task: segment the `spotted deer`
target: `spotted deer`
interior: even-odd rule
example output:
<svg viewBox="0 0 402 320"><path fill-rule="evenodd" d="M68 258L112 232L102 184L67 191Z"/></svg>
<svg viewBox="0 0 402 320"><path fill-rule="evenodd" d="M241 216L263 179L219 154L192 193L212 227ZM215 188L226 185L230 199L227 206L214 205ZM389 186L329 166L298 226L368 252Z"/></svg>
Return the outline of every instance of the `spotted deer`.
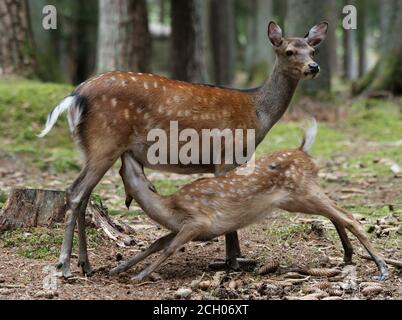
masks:
<svg viewBox="0 0 402 320"><path fill-rule="evenodd" d="M315 49L325 38L328 27L326 21L314 26L304 38L284 38L280 27L271 21L268 27L268 37L276 53L276 61L271 76L261 87L245 90L209 86L170 80L156 75L127 72L110 72L96 76L81 85L69 96L64 99L48 116L47 122L40 138L49 133L62 113L68 110L68 122L75 142L83 153L85 164L79 176L68 190L68 209L66 213L66 227L58 266L66 278L71 277L70 260L75 224L78 220L79 246L79 265L86 274L92 273L87 254L84 219L85 211L91 192L105 174L121 156L124 165L127 157L122 157L127 151L133 154L138 162L148 168L183 174L204 173L213 173L218 177L234 167L233 166L204 164L198 165L171 164L165 165L151 165L147 158L147 152L152 144L147 138L149 131L155 128L163 129L169 134L169 126L172 121L177 121L180 129L192 128L199 133L203 129L250 129L255 130L257 146L269 131L279 120L287 110L299 82L316 78L321 70L313 58ZM228 264L233 268L238 268L238 258L241 254L236 230L232 230L230 234L226 235ZM128 184L126 171L122 170L123 183ZM132 197L127 195L127 205L131 203ZM205 151L201 149L200 158ZM234 162L234 166L242 164Z"/></svg>
<svg viewBox="0 0 402 320"><path fill-rule="evenodd" d="M133 196L149 217L164 227L170 230L170 234L158 240L143 252L123 263L111 271L112 274L124 272L149 256L163 250L162 254L151 264L133 279L143 280L186 243L193 241L208 241L220 236L246 227L268 216L277 208L293 213L298 212L306 214L321 215L331 220L336 227L345 247L352 250L352 246L346 233L346 229L356 236L369 253L377 265L380 272L380 279L385 280L388 274L386 265L383 259L370 244L360 225L350 212L340 208L328 198L319 183L317 167L308 153L315 139L317 129L315 120L306 134L302 146L298 149L278 151L261 157L256 163L255 170L246 178L238 173L244 168L235 169L220 177L201 179L185 186L172 196L162 196L150 189L140 164L131 153L126 153L124 171L129 176L127 190Z"/></svg>

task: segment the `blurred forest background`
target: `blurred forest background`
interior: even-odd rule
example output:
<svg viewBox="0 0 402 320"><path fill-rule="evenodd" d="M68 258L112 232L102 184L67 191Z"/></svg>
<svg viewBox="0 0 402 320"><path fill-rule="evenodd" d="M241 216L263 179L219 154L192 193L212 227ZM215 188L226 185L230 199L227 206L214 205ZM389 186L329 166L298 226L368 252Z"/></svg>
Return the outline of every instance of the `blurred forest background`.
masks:
<svg viewBox="0 0 402 320"><path fill-rule="evenodd" d="M246 88L260 85L268 78L274 63L274 51L267 38L267 25L270 20L276 21L288 36L303 37L311 27L325 19L330 23L328 36L315 58L321 66L321 76L313 81L304 81L293 100L290 110L272 130L257 150L257 157L270 151L295 147L300 141L301 120L315 116L319 121L320 128L312 153L321 168L320 180L327 193L343 207L352 211L360 221L374 243L386 257L402 260L402 35L402 0L84 0L0 0L0 216L12 188L25 188L65 190L77 176L80 169L80 155L72 141L65 116L61 117L54 129L44 140L38 138L49 111L79 84L95 74L110 70L125 70L160 74L176 79ZM334 267L331 261L342 260L339 238L330 222L280 213L275 219L240 232L242 248L246 257L255 258L262 262L276 256L282 264L291 267L305 265ZM63 286L58 297L63 299L92 298L170 298L175 295L171 288L189 287L194 279L215 279L215 273L206 268L212 257L222 257L224 244L222 240L203 246L192 244L160 272L164 279L131 291L123 281L106 278L102 271L94 278ZM0 286L10 284L10 289L0 289L0 299L38 297L37 291L42 290L45 265L53 265L58 256L63 236L62 228L17 230L0 235ZM124 249L107 239L96 228L88 231L91 262L108 270L122 254L127 257L165 232L150 222L138 206L126 210L124 187L118 172L120 163L116 163L95 190L92 200L107 207L109 215L134 227L136 245ZM195 297L209 299L270 298L269 290L264 288L263 278L244 272L242 288L225 296L224 291L215 289L197 292ZM147 172L147 176L162 194L171 194L199 176L182 176L160 172ZM377 297L401 298L401 271L391 271L392 276ZM44 18L43 9L48 3L57 7L57 30L44 30L42 23ZM342 11L347 4L357 7L357 30L344 30L342 23L346 15ZM375 265L356 257L359 277L368 281L376 272ZM282 299L284 293L302 295L303 289L318 285L316 277L308 281L278 295ZM358 286L357 291L341 291L342 298L366 298Z"/></svg>
<svg viewBox="0 0 402 320"><path fill-rule="evenodd" d="M175 79L224 85L254 86L263 82L267 77L274 62L274 55L267 38L267 24L269 20L274 20L281 25L287 36L304 36L310 27L323 20L330 21L329 35L318 56L323 73L317 81L305 82L304 91L308 94L336 92L339 80L353 81L353 93L361 93L367 89L387 90L397 94L402 94L402 38L399 33L402 28L402 0L327 0L323 1L307 0L93 0L80 1L60 0L7 0L0 3L0 75L21 75L25 77L36 77L44 81L72 83L76 85L97 73L110 70L125 70L163 74ZM58 17L57 30L44 30L42 26L42 9L47 3L57 7ZM345 5L353 5L357 8L358 20L357 30L345 30L342 26L344 15L341 11Z"/></svg>

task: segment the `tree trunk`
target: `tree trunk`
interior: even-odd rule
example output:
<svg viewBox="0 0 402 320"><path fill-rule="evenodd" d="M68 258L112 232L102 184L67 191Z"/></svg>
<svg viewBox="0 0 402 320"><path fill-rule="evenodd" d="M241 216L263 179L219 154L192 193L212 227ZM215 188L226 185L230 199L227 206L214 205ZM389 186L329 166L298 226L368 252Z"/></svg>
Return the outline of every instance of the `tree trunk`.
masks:
<svg viewBox="0 0 402 320"><path fill-rule="evenodd" d="M113 0L99 0L98 56L97 65L98 72L114 70L145 72L150 72L151 66L151 53L152 49L151 42L151 37L148 24L148 13L146 0L121 0L117 1Z"/></svg>
<svg viewBox="0 0 402 320"><path fill-rule="evenodd" d="M281 27L282 31L286 34L285 24L287 15L287 6L288 4L286 0L273 0L273 9L274 15L277 20L277 24ZM267 19L268 21L268 16Z"/></svg>
<svg viewBox="0 0 402 320"><path fill-rule="evenodd" d="M331 9L330 2L326 1L304 0L306 1L292 0L288 0L288 29L287 36L292 36L301 37L305 36L312 27L321 21L328 20L331 14ZM331 88L330 48L329 43L325 41L320 46L316 59L321 68L320 76L316 79L311 81L305 81L302 86L305 93L314 95L320 92L329 92ZM330 26L330 28L334 28L336 26Z"/></svg>
<svg viewBox="0 0 402 320"><path fill-rule="evenodd" d="M372 85L370 87L371 90L387 90L397 95L402 95L402 38L400 33L402 29L402 4L400 0L390 0L381 4L384 8L386 20L383 22L385 26L385 33L381 35L385 39L382 49L382 54L378 63L375 69L377 72L373 79Z"/></svg>
<svg viewBox="0 0 402 320"><path fill-rule="evenodd" d="M12 0L4 1L0 1L0 76L7 75L13 75L28 76L32 75L34 69L33 46L33 39L30 24L28 5L27 0Z"/></svg>
<svg viewBox="0 0 402 320"><path fill-rule="evenodd" d="M247 33L246 56L246 64L249 74L249 84L261 84L268 76L270 66L272 66L274 62L273 50L269 42L267 37L268 17L272 16L272 0L251 0L249 3L249 10L247 20Z"/></svg>
<svg viewBox="0 0 402 320"><path fill-rule="evenodd" d="M329 14L328 21L331 27L329 28L327 37L329 56L330 64L331 76L339 75L338 53L337 55L338 47L338 42L336 33L338 26L340 15L341 9L339 5L337 0L329 0Z"/></svg>
<svg viewBox="0 0 402 320"><path fill-rule="evenodd" d="M343 28L343 43L344 47L343 60L343 74L344 78L348 80L352 80L356 78L355 69L356 71L355 56L354 58L355 52L356 30L348 30ZM356 3L346 0L344 2L345 5L350 4L354 4Z"/></svg>
<svg viewBox="0 0 402 320"><path fill-rule="evenodd" d="M170 48L171 64L171 77L178 80L194 82L204 82L206 79L206 67L204 64L204 45L203 41L202 7L201 0L171 0L171 16L172 28Z"/></svg>
<svg viewBox="0 0 402 320"><path fill-rule="evenodd" d="M358 15L358 27L357 31L358 53L359 57L358 72L359 78L365 75L367 71L367 67L368 63L367 58L367 49L368 51L367 44L367 5L366 1L359 0L357 3Z"/></svg>
<svg viewBox="0 0 402 320"><path fill-rule="evenodd" d="M236 36L235 15L234 0L212 0L211 3L210 28L211 32L214 69L214 80L217 85L228 85L232 83L235 74L236 54Z"/></svg>
<svg viewBox="0 0 402 320"><path fill-rule="evenodd" d="M0 211L0 234L6 231L21 228L46 227L52 227L56 224L63 223L66 209L66 193L59 191L40 190L32 189L17 189L12 191L2 211ZM86 217L86 223L91 226L102 229L108 237L117 242L121 246L129 245L133 243L131 237L121 231L132 232L129 227L120 225L112 221L109 217L105 208L92 202L90 202L87 208Z"/></svg>
<svg viewBox="0 0 402 320"><path fill-rule="evenodd" d="M96 39L93 35L97 32L98 2L95 0L85 0L77 3L75 16L73 22L72 38L71 40L75 49L73 55L76 67L74 71L72 82L75 84L81 83L94 73L96 69Z"/></svg>

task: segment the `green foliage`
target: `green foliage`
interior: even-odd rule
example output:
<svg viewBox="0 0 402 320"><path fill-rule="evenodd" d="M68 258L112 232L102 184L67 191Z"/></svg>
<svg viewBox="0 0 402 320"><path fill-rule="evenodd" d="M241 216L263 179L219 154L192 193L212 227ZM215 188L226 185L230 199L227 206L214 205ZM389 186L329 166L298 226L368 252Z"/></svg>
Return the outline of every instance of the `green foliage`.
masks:
<svg viewBox="0 0 402 320"><path fill-rule="evenodd" d="M57 173L70 171L79 169L79 154L76 152L72 142L65 117L61 117L54 130L45 139L40 139L36 136L41 130L51 109L60 102L60 100L73 91L71 86L65 85L42 83L34 81L0 81L0 116L2 120L0 124L0 130L2 134L2 141L1 150L15 153L25 156L28 161L42 169L49 169Z"/></svg>
<svg viewBox="0 0 402 320"><path fill-rule="evenodd" d="M8 196L7 195L4 191L0 190L0 209L1 209L7 200Z"/></svg>
<svg viewBox="0 0 402 320"><path fill-rule="evenodd" d="M159 180L154 183L154 184L160 194L164 195L169 195L173 194L178 191L181 187L189 183L189 180L181 179L183 180Z"/></svg>
<svg viewBox="0 0 402 320"><path fill-rule="evenodd" d="M15 248L17 254L24 257L32 259L57 259L63 239L63 233L56 229L36 228L29 231L20 229L5 232L1 239L5 247ZM87 229L87 235L89 248L96 248L101 239L101 236L96 229ZM73 252L77 252L78 248L78 241L77 237L74 237L73 246Z"/></svg>
<svg viewBox="0 0 402 320"><path fill-rule="evenodd" d="M269 152L286 148L299 148L303 134L300 123L296 123L280 123L274 127L257 149L257 157ZM332 125L323 123L319 125L319 130L316 141L313 147L312 152L315 156L327 158L337 153L341 153L345 148L343 143L347 138L344 133L337 129Z"/></svg>
<svg viewBox="0 0 402 320"><path fill-rule="evenodd" d="M298 238L301 236L306 235L311 231L311 227L307 224L304 224L298 223L296 224L289 224L281 227L277 227L269 228L268 233L268 238L272 239L276 239L281 241L290 240L296 237Z"/></svg>
<svg viewBox="0 0 402 320"><path fill-rule="evenodd" d="M402 114L395 103L386 101L370 99L366 99L356 102L352 107L353 112L349 118L347 124L358 130L358 133L369 140L381 142L391 142L400 140L402 138L401 133Z"/></svg>

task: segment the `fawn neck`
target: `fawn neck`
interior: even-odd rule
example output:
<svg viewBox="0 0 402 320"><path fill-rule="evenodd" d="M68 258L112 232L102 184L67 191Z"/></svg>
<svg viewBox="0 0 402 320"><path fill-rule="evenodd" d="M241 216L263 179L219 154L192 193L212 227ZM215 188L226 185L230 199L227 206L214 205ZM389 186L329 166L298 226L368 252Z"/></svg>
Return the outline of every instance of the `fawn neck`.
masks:
<svg viewBox="0 0 402 320"><path fill-rule="evenodd" d="M284 114L288 108L300 80L293 78L285 73L282 69L280 64L277 59L272 74L263 86L258 89L256 104L257 115L261 123L260 132L257 133L257 139L263 139L268 132L280 119Z"/></svg>

